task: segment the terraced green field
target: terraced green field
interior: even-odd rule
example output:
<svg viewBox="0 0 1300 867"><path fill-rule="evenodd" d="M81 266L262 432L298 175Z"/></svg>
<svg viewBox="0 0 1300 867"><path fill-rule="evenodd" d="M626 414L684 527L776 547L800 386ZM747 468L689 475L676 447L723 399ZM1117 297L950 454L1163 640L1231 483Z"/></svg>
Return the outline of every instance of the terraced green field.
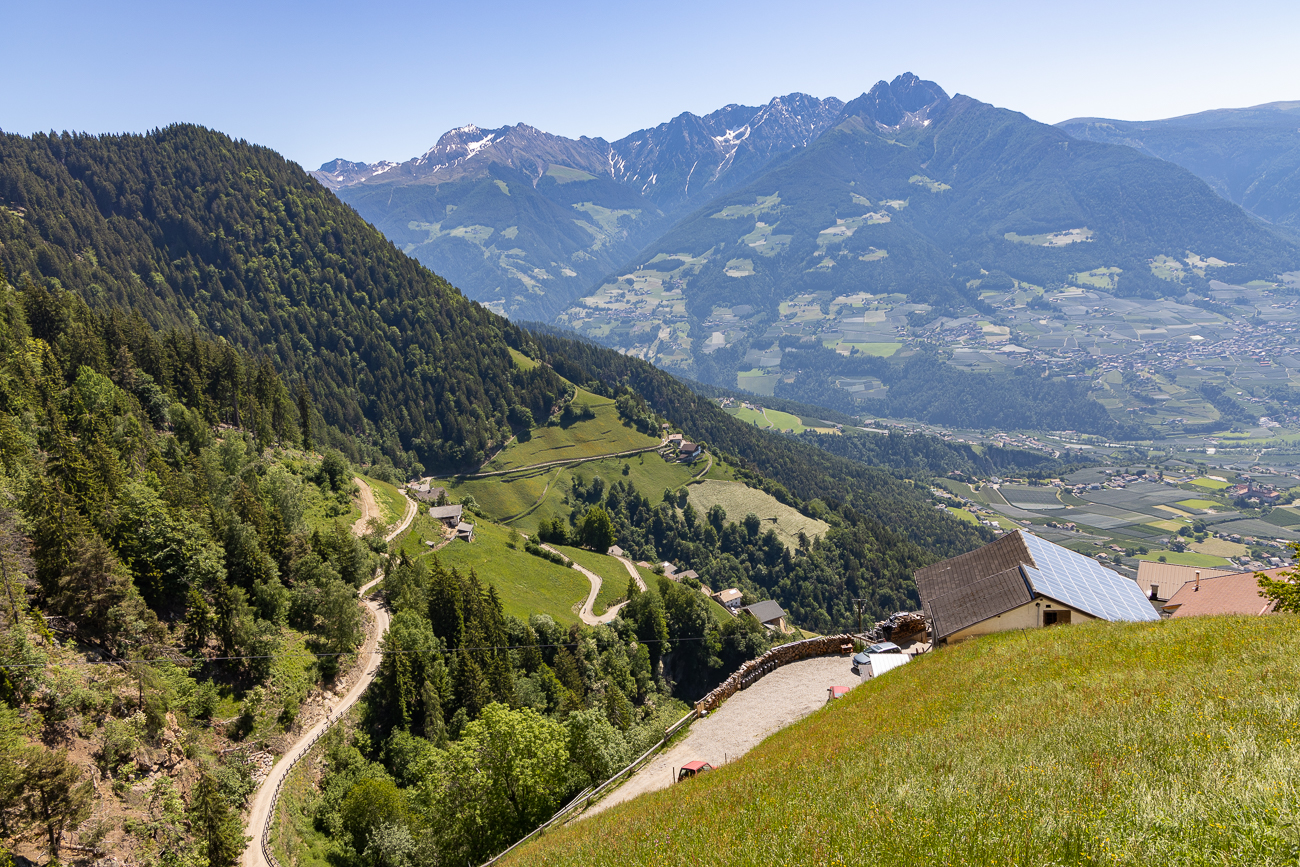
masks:
<svg viewBox="0 0 1300 867"><path fill-rule="evenodd" d="M535 531L540 522L558 517L567 519L572 507L566 500L576 476L587 485L598 476L608 484L617 481L627 482L657 503L665 489L674 489L686 483L703 468L665 461L654 451L626 458L594 461L575 466L526 471L487 479L447 482L449 497L456 502L471 494L487 516L530 533ZM729 471L724 467L716 466L710 473L711 478L726 477Z"/></svg>

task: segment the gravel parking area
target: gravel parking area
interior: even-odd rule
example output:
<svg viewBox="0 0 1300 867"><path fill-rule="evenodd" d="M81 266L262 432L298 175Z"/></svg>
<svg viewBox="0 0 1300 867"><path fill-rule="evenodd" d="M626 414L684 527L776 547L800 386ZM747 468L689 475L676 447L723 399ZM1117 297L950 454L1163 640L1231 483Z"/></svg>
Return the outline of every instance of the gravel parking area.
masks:
<svg viewBox="0 0 1300 867"><path fill-rule="evenodd" d="M622 785L583 814L591 815L643 793L667 787L674 782L676 770L686 763L697 759L716 765L739 758L771 734L809 714L826 703L828 687L834 685L855 687L860 679L851 670L851 660L846 655L803 660L780 668L764 677L748 689L737 693L712 714L693 723L687 736L667 751L660 753Z"/></svg>

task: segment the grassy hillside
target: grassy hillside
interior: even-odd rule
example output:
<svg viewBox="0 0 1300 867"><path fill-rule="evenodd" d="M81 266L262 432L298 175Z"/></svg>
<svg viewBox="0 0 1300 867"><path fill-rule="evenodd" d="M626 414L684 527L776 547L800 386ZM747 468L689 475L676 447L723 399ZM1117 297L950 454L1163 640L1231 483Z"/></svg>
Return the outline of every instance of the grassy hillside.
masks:
<svg viewBox="0 0 1300 867"><path fill-rule="evenodd" d="M990 637L935 653L851 692L848 698L771 737L745 758L699 780L637 799L528 844L506 863L538 865L671 864L869 864L911 865L1009 863L1294 864L1300 808L1295 796L1300 769L1300 720L1294 688L1300 675L1300 621L1290 615L1266 618L1204 618L1136 625L1103 623Z"/></svg>
<svg viewBox="0 0 1300 867"><path fill-rule="evenodd" d="M576 479L582 479L584 486L598 477L608 483L617 480L626 481L657 502L665 489L675 489L686 483L704 468L665 461L653 452L625 458L594 461L576 466L527 471L486 479L450 482L447 487L453 501L472 495L485 514L528 533L535 531L540 521L558 517L567 518L572 506L565 500ZM716 462L707 478L731 478L730 470ZM594 442L592 448L604 448Z"/></svg>
<svg viewBox="0 0 1300 867"><path fill-rule="evenodd" d="M464 573L474 570L483 585L494 585L501 598L505 614L527 620L532 614L548 614L565 627L578 621L576 608L587 596L590 586L586 578L577 571L560 566L525 552L521 540L514 549L509 547L510 529L486 521L469 518L475 525L475 542L454 541L434 552L425 542L442 538L424 510L403 539L402 548L411 557L437 558L446 568L454 568Z"/></svg>
<svg viewBox="0 0 1300 867"><path fill-rule="evenodd" d="M589 457L658 446L660 439L641 433L621 419L613 401L578 388L572 404L576 410L587 407L594 415L590 418L579 418L567 423L544 424L532 430L526 439L522 438L506 448L483 467L484 471L504 470L553 461Z"/></svg>
<svg viewBox="0 0 1300 867"><path fill-rule="evenodd" d="M715 505L722 507L730 520L739 521L752 513L763 521L763 530L772 529L787 548L794 550L798 545L798 535L801 531L810 539L823 535L829 528L828 523L804 515L797 510L781 503L769 494L738 482L707 480L689 487L689 501L698 512L705 513Z"/></svg>

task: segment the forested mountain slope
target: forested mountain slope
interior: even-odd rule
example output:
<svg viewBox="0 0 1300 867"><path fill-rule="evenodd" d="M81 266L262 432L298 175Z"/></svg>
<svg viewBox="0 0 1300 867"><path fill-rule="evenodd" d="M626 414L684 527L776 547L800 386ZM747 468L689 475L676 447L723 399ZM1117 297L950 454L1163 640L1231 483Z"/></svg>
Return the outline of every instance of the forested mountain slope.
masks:
<svg viewBox="0 0 1300 867"><path fill-rule="evenodd" d="M1247 108L1214 110L1165 120L1135 121L1095 118L1075 118L1056 125L1075 138L1130 146L1142 152L1181 165L1207 182L1216 192L1260 218L1292 232L1300 231L1300 102L1277 102Z"/></svg>
<svg viewBox="0 0 1300 867"><path fill-rule="evenodd" d="M228 867L243 847L237 812L252 787L251 747L292 729L305 701L347 667L363 627L355 589L373 574L378 562L371 546L328 518L310 527L306 513L346 514L354 486L347 462L337 452L321 457L301 450L322 429L305 397L298 403L269 364L189 330L154 332L140 317L90 310L77 295L26 281L16 290L0 277L0 716L0 854L61 856L63 843L76 843L78 853L112 852L128 860L181 858L202 852L210 864ZM246 432L229 427L241 418Z"/></svg>
<svg viewBox="0 0 1300 867"><path fill-rule="evenodd" d="M142 135L0 136L0 261L15 279L51 280L80 294L93 308L131 310L153 327L196 327L270 360L292 383L304 385L327 421L357 438L368 458L385 458L403 470L478 465L492 447L548 413L560 395L560 383L544 368L526 371L515 368L507 348L525 344L526 334L468 300L448 284L410 259L300 169L273 152L199 127L180 125Z"/></svg>
<svg viewBox="0 0 1300 867"><path fill-rule="evenodd" d="M805 603L812 619L828 626L846 618L849 598L888 590L889 604L906 605L914 598L909 571L929 559L970 549L982 541L980 531L938 514L921 491L889 474L747 426L645 362L557 336L534 337L465 299L453 288L396 249L309 177L271 152L195 127L174 127L145 136L4 137L0 193L5 207L0 254L21 280L75 289L93 308L132 310L157 325L190 325L256 353L309 395L324 421L365 444L339 443L363 457L391 460L403 472L477 466L494 444L547 418L569 387L556 373L579 385L594 381L611 394L628 386L668 420L734 458L760 485L796 506L836 514L850 539L836 554L841 565L819 571L816 593ZM510 356L512 346L551 363L519 367ZM799 599L804 588L791 586L780 592Z"/></svg>

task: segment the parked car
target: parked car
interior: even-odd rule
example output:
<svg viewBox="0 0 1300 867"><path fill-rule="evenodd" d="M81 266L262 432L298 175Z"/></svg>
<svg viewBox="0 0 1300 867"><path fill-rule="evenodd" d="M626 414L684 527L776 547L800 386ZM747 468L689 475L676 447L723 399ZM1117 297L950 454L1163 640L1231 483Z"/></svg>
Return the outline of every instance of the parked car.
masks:
<svg viewBox="0 0 1300 867"><path fill-rule="evenodd" d="M892 642L882 642L868 646L866 653L870 654L883 653L901 653L903 652L901 647Z"/></svg>
<svg viewBox="0 0 1300 867"><path fill-rule="evenodd" d="M712 766L705 762L697 760L688 763L680 768L676 782L681 782L687 779L692 778L700 774L713 770Z"/></svg>

